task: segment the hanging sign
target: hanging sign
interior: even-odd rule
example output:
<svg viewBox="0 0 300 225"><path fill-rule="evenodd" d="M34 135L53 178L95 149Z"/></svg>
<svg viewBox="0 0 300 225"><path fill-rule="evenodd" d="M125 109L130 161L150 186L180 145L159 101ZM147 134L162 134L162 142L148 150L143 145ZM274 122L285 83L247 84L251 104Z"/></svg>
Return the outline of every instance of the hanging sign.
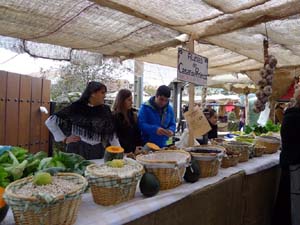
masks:
<svg viewBox="0 0 300 225"><path fill-rule="evenodd" d="M178 51L178 55L177 74L177 79L180 80L189 82L195 84L205 86L207 86L208 66L208 60L207 58L187 51L179 47Z"/></svg>
<svg viewBox="0 0 300 225"><path fill-rule="evenodd" d="M189 131L190 130L192 130L193 135L196 137L198 137L205 134L212 129L211 128L211 127L203 112L198 108L196 110L190 111L184 113L184 116L187 122Z"/></svg>

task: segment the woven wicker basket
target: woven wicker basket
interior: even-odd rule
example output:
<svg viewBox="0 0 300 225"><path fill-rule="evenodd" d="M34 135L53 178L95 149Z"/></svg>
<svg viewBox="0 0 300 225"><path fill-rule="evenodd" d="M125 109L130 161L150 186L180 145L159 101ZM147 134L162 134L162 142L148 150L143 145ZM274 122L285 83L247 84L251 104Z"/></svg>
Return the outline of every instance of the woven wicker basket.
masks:
<svg viewBox="0 0 300 225"><path fill-rule="evenodd" d="M245 162L249 160L249 157L253 150L253 145L251 144L246 143L242 142L233 141L225 143L222 145L226 148L226 152L227 152L230 154L240 154L239 158L239 162Z"/></svg>
<svg viewBox="0 0 300 225"><path fill-rule="evenodd" d="M86 176L90 185L93 199L96 204L105 205L105 206L118 204L129 200L134 198L135 193L137 184L144 172L143 166L133 160L129 159L125 159L125 166L121 168L115 168L109 172L105 172L108 167L106 164L98 165L94 164L90 165L86 168ZM126 168L130 171L126 174L121 176L122 170L126 169Z"/></svg>
<svg viewBox="0 0 300 225"><path fill-rule="evenodd" d="M211 144L215 145L219 145L222 146L225 141L226 143L225 139L221 138L212 138L214 139L210 139Z"/></svg>
<svg viewBox="0 0 300 225"><path fill-rule="evenodd" d="M190 154L184 151L180 150L161 150L161 151L146 155L138 155L136 158L137 161L144 165L147 172L152 173L157 177L160 183L160 190L164 190L174 188L180 185L182 182L186 167L189 165L191 158Z"/></svg>
<svg viewBox="0 0 300 225"><path fill-rule="evenodd" d="M221 163L221 161L224 155L225 150L226 149L221 146L215 145L203 145L199 146L195 146L190 148L185 149L190 152L193 158L197 161L200 168L200 177L202 178L216 176L219 170Z"/></svg>
<svg viewBox="0 0 300 225"><path fill-rule="evenodd" d="M11 208L13 212L14 217L16 225L70 225L75 223L77 216L78 211L81 201L81 194L85 191L87 186L87 182L85 178L80 175L72 173L58 173L57 175L60 179L64 179L72 182L78 185L78 188L72 192L67 194L58 196L54 198L51 202L47 202L43 199L35 197L28 197L16 194L15 195L15 191L24 185L32 181L33 177L29 177L18 180L12 183L6 188L4 197L6 202Z"/></svg>
<svg viewBox="0 0 300 225"><path fill-rule="evenodd" d="M218 123L218 131L223 132L227 132L228 130L228 123Z"/></svg>
<svg viewBox="0 0 300 225"><path fill-rule="evenodd" d="M254 147L253 154L254 152L254 157L261 157L264 153L266 151L266 147L265 146L257 145L257 143Z"/></svg>
<svg viewBox="0 0 300 225"><path fill-rule="evenodd" d="M224 168L232 167L237 165L239 161L240 155L241 154L226 154L222 159L221 167Z"/></svg>
<svg viewBox="0 0 300 225"><path fill-rule="evenodd" d="M265 148L264 153L267 154L272 154L277 152L280 148L280 140L278 138L266 136L262 136L264 137L256 137L256 144L259 145L264 146Z"/></svg>

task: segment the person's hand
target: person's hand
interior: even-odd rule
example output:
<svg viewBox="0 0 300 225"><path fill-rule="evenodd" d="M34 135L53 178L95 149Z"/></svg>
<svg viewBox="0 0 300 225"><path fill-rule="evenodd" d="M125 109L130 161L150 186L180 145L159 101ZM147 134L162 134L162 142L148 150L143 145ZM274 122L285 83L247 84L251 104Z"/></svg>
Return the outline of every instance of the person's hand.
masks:
<svg viewBox="0 0 300 225"><path fill-rule="evenodd" d="M70 135L72 136L67 137L64 141L64 143L68 144L73 142L77 142L81 140L82 139L78 136Z"/></svg>
<svg viewBox="0 0 300 225"><path fill-rule="evenodd" d="M167 136L167 130L163 128L161 128L161 127L157 129L156 133L159 135L163 135Z"/></svg>
<svg viewBox="0 0 300 225"><path fill-rule="evenodd" d="M158 128L157 130L157 134L160 135L169 136L167 137L173 136L173 132L170 130L169 130L162 128Z"/></svg>
<svg viewBox="0 0 300 225"><path fill-rule="evenodd" d="M166 130L166 136L170 137L174 135L173 131L169 130Z"/></svg>

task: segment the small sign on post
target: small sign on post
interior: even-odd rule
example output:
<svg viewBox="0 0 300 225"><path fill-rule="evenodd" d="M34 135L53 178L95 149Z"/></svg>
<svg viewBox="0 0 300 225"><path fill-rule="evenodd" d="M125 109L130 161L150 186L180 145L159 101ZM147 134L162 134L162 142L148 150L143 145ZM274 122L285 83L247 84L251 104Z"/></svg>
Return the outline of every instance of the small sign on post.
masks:
<svg viewBox="0 0 300 225"><path fill-rule="evenodd" d="M207 86L208 66L208 60L207 58L193 53L185 50L179 47L178 51L178 55L177 74L177 79L180 80L203 86Z"/></svg>
<svg viewBox="0 0 300 225"><path fill-rule="evenodd" d="M211 130L211 127L205 116L203 112L198 108L198 109L191 111L186 112L185 111L184 116L188 124L189 129L191 130L195 138L205 134Z"/></svg>

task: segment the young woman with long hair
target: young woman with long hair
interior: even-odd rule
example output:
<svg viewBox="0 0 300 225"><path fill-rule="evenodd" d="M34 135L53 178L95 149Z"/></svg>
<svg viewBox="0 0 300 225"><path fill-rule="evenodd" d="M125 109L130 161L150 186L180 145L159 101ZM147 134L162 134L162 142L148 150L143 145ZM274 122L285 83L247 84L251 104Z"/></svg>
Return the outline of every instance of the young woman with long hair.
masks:
<svg viewBox="0 0 300 225"><path fill-rule="evenodd" d="M125 153L134 152L137 147L142 145L141 139L141 135L137 120L137 115L136 111L132 107L133 100L131 91L127 89L121 89L118 93L113 106L113 115L115 128L117 136L121 146L124 148Z"/></svg>

